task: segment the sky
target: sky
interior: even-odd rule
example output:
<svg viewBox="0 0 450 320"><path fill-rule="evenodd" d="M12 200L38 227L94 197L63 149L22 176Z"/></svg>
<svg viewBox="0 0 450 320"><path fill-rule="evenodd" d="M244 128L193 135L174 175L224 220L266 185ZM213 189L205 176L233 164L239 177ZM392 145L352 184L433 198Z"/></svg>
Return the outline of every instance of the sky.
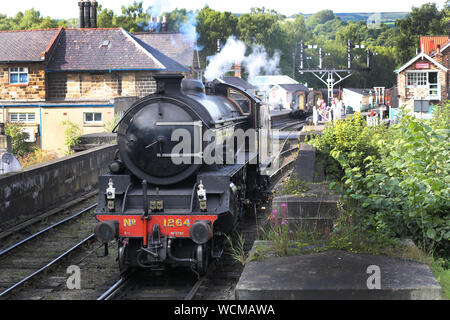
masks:
<svg viewBox="0 0 450 320"><path fill-rule="evenodd" d="M252 7L265 7L269 9L273 9L285 15L291 15L295 13L314 13L325 9L329 9L336 13L345 12L406 12L411 10L412 6L418 7L425 3L432 2L436 3L440 9L446 0L379 0L375 1L359 0L342 0L338 1L334 0L323 0L319 1L301 0L225 0L189 0L143 0L145 9L151 6L157 8L161 8L162 11L170 11L176 8L185 8L189 10L198 10L202 8L207 4L210 8L220 11L230 11L234 13L244 13L249 12ZM56 19L66 19L78 17L78 0L23 0L11 1L3 0L0 7L0 13L10 16L14 16L18 11L24 11L28 9L33 8L41 12L41 15L50 17ZM133 0L97 0L97 2L107 8L112 9L119 14L121 11L122 4L126 6L133 3Z"/></svg>

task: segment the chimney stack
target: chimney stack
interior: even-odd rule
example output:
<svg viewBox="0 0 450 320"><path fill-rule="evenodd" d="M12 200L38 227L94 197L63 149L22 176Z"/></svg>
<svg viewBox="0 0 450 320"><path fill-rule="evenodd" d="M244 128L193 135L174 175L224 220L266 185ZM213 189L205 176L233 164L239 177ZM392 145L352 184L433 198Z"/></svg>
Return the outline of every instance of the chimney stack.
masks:
<svg viewBox="0 0 450 320"><path fill-rule="evenodd" d="M91 27L93 28L97 28L97 11L98 5L97 1L93 0L92 2L91 0Z"/></svg>
<svg viewBox="0 0 450 320"><path fill-rule="evenodd" d="M79 3L78 1L79 11L79 16L80 28L84 28L85 27L84 16L84 1L80 1Z"/></svg>
<svg viewBox="0 0 450 320"><path fill-rule="evenodd" d="M98 4L96 0L88 1L90 0L83 0L79 2L78 1L79 10L79 14L80 28L97 28L97 12Z"/></svg>
<svg viewBox="0 0 450 320"><path fill-rule="evenodd" d="M162 20L162 24L161 31L163 32L167 32L167 22L166 17L167 16L163 15Z"/></svg>
<svg viewBox="0 0 450 320"><path fill-rule="evenodd" d="M91 13L91 5L90 1L85 1L84 6L84 12L85 28L90 28L91 26L90 11Z"/></svg>

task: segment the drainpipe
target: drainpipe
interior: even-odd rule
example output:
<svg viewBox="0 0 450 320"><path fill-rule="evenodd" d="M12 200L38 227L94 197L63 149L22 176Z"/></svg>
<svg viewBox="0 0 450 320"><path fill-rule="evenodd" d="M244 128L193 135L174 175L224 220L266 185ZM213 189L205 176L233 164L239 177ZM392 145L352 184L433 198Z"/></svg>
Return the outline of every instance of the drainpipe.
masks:
<svg viewBox="0 0 450 320"><path fill-rule="evenodd" d="M39 113L40 129L40 148L42 151L43 147L42 143L43 139L43 135L42 120L41 105L37 106L39 107Z"/></svg>
<svg viewBox="0 0 450 320"><path fill-rule="evenodd" d="M2 122L5 123L5 105L2 105L2 119L3 117Z"/></svg>

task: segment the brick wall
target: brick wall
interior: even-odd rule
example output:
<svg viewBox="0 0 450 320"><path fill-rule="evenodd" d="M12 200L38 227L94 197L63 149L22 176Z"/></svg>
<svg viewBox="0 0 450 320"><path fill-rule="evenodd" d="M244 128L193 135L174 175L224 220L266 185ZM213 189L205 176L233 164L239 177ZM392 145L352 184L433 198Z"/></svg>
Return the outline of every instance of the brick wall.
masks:
<svg viewBox="0 0 450 320"><path fill-rule="evenodd" d="M18 64L0 65L0 100L9 101L40 100L45 100L46 96L44 64L39 63L32 64ZM9 75L9 67L24 67L28 68L28 84L10 84Z"/></svg>
<svg viewBox="0 0 450 320"><path fill-rule="evenodd" d="M400 106L404 105L408 106L412 106L414 95L415 90L418 97L423 97L428 96L428 89L419 87L415 89L411 87L407 88L406 84L407 76L407 71L416 71L415 64L418 63L429 63L430 67L428 70L438 71L438 81L441 86L441 101L447 99L447 86L448 88L447 80L447 76L445 72L441 69L436 66L428 60L418 60L406 69L397 75L397 79L398 93L400 95L399 102ZM423 72L423 69L419 70Z"/></svg>

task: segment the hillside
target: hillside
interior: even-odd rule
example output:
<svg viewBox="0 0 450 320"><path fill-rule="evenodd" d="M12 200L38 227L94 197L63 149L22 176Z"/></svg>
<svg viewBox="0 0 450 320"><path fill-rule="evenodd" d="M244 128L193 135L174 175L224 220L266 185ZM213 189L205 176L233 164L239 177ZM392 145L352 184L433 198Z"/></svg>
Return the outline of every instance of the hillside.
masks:
<svg viewBox="0 0 450 320"><path fill-rule="evenodd" d="M333 13L337 16L344 21L367 21L369 17L382 17L380 22L385 23L392 26L395 21L402 18L408 14L408 12L373 12L371 13ZM307 18L314 14L302 14Z"/></svg>

